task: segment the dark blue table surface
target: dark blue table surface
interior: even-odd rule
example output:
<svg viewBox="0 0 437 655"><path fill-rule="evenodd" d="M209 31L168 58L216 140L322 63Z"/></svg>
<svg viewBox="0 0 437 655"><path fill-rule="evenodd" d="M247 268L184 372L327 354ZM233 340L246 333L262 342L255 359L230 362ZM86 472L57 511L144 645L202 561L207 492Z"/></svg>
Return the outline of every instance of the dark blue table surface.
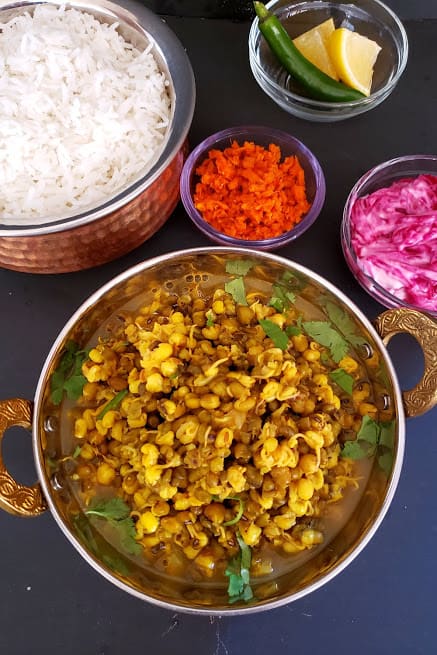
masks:
<svg viewBox="0 0 437 655"><path fill-rule="evenodd" d="M172 613L142 602L115 588L86 564L62 534L49 512L37 519L19 519L0 511L0 654L8 655L111 655L141 653L147 655L204 655L319 654L428 655L437 652L436 626L437 540L437 408L422 417L407 420L406 454L400 482L389 512L372 541L346 570L321 589L292 604L276 610L245 617L211 618ZM328 125L304 122L283 112L259 89L250 72L247 51L248 22L169 16L166 20L184 44L193 65L197 86L197 103L190 136L191 146L212 132L235 124L260 123L287 130L305 142L321 161L327 181L326 203L318 221L303 237L278 253L316 271L345 292L372 321L383 309L358 286L342 258L339 235L342 211L348 192L359 176L375 164L401 154L436 153L437 69L435 63L437 27L435 2L407 2L391 0L390 7L404 13L411 51L406 71L393 95L375 110L353 120ZM36 276L0 269L0 398L33 397L40 371L53 340L76 308L97 288L123 270L151 256L186 247L210 245L187 218L179 205L165 226L150 240L127 256L99 268L72 274ZM4 443L4 458L13 475L26 484L35 478L29 435L17 427L9 431ZM412 387L421 374L422 356L413 339L397 336L388 347L403 388Z"/></svg>

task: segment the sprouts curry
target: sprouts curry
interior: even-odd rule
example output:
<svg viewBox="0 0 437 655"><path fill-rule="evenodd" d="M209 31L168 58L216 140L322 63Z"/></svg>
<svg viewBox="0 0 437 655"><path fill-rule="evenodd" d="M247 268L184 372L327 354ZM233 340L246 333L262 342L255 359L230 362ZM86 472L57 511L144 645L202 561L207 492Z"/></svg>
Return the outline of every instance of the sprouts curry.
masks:
<svg viewBox="0 0 437 655"><path fill-rule="evenodd" d="M74 403L64 403L73 435L70 474L83 512L96 524L108 529L119 548L165 574L199 582L212 581L226 584L229 601L251 601L254 581L274 573L275 562L297 556L322 544L325 538L324 521L333 506L345 510L347 497L358 496L365 469L357 460L373 451L363 435L367 427L381 429L374 393L363 364L356 352L363 340L356 334L348 341L340 330L330 321L306 315L311 304L296 297L299 279L285 273L273 282L263 280L255 262L236 260L229 262L221 280L194 274L185 277L183 293L171 285L156 284L140 303L117 313L87 350L74 353L80 359L73 376L81 383Z"/></svg>

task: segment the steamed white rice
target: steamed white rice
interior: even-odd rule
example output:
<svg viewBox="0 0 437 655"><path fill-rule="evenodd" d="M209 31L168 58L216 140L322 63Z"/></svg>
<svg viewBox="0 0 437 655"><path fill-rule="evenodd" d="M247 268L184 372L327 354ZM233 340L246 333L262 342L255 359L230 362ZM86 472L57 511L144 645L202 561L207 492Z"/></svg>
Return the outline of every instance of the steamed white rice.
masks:
<svg viewBox="0 0 437 655"><path fill-rule="evenodd" d="M36 223L48 218L55 220L99 204L114 195L149 169L162 148L169 123L171 107L166 77L159 69L150 46L142 53L125 41L117 31L117 24L103 24L86 12L49 5L38 5L32 15L25 13L0 26L0 223L11 224Z"/></svg>

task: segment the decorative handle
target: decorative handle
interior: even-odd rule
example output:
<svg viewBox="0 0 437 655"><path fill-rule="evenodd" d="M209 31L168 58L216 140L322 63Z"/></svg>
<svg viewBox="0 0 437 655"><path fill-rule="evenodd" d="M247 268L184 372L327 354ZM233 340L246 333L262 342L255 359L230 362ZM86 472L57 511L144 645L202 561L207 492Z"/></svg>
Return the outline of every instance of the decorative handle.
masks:
<svg viewBox="0 0 437 655"><path fill-rule="evenodd" d="M437 404L437 323L429 316L415 310L404 308L387 310L379 316L375 322L376 329L386 346L394 334L407 333L416 338L423 351L425 365L423 377L415 387L402 393L406 416L410 417L417 416L426 412Z"/></svg>
<svg viewBox="0 0 437 655"><path fill-rule="evenodd" d="M41 488L38 483L30 487L19 484L12 477L6 469L3 460L1 448L3 436L7 429L13 426L20 426L29 429L31 428L32 405L29 401L22 399L12 399L10 400L0 401L0 507L10 513L18 516L31 517L39 515L47 509L47 504L43 496Z"/></svg>

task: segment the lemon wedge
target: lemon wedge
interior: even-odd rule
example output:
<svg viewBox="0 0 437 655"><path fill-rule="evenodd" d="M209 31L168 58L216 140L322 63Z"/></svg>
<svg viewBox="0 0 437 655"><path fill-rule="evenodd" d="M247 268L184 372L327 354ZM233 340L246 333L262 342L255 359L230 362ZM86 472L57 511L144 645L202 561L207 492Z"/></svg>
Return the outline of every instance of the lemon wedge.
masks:
<svg viewBox="0 0 437 655"><path fill-rule="evenodd" d="M335 68L331 60L328 48L330 38L335 29L334 20L331 18L296 37L293 41L296 46L303 56L325 73L334 79L339 79Z"/></svg>
<svg viewBox="0 0 437 655"><path fill-rule="evenodd" d="M333 31L329 37L328 49L331 57L331 60L341 81L369 97L371 90L374 66L381 48L376 42L358 33L345 28L338 28Z"/></svg>

